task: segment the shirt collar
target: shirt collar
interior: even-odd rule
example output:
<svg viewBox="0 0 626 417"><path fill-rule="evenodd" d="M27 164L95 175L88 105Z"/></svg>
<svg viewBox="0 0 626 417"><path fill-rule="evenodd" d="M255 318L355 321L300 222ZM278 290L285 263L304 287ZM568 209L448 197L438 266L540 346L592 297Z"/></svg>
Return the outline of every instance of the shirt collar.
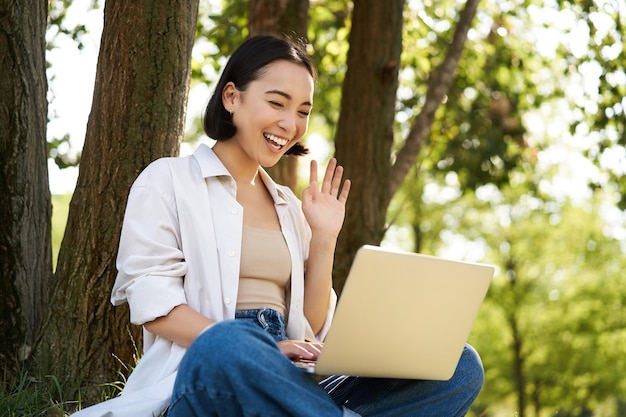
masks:
<svg viewBox="0 0 626 417"><path fill-rule="evenodd" d="M193 154L198 161L203 178L223 176L233 177L217 156L211 147L205 144L201 144L195 151ZM259 176L265 185L276 204L287 204L288 199L284 189L280 185L276 184L266 171L259 167Z"/></svg>
<svg viewBox="0 0 626 417"><path fill-rule="evenodd" d="M285 192L283 188L274 182L272 178L267 173L263 168L259 168L259 175L261 179L264 183L275 203L276 204L288 204L287 197Z"/></svg>
<svg viewBox="0 0 626 417"><path fill-rule="evenodd" d="M232 176L214 152L213 149L205 144L202 144L194 151L193 156L197 159L203 178L222 176Z"/></svg>

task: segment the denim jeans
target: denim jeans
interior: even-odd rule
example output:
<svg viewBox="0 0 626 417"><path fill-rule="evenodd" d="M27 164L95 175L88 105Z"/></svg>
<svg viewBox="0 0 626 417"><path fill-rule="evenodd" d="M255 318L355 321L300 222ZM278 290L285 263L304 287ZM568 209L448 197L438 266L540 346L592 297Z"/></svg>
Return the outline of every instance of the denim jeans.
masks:
<svg viewBox="0 0 626 417"><path fill-rule="evenodd" d="M312 417L356 416L449 417L464 416L481 389L484 377L482 365L476 352L469 346L465 347L455 374L449 381L432 381L332 376L319 384L310 376L295 366L277 348L276 342L286 339L284 318L278 312L268 309L239 311L236 320L225 321L217 324L201 335L190 347L180 365L167 417L215 416L236 417L281 417L285 416Z"/></svg>

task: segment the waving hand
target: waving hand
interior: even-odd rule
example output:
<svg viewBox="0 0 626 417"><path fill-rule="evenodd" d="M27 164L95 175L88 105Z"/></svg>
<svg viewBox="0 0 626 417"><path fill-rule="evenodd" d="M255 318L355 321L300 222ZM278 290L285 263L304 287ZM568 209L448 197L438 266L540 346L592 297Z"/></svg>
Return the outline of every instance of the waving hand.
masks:
<svg viewBox="0 0 626 417"><path fill-rule="evenodd" d="M318 184L317 171L317 162L313 160L310 167L310 184L303 192L302 202L305 216L311 228L314 232L337 237L342 227L345 215L345 206L348 196L351 184L350 180L345 180L342 185L343 167L338 165L336 159L332 158L329 162L320 188Z"/></svg>

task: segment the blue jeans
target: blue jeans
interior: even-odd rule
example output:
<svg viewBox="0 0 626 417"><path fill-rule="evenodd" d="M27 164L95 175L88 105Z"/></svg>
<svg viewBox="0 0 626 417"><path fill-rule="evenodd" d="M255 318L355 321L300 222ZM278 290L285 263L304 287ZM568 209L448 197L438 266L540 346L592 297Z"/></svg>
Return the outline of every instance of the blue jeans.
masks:
<svg viewBox="0 0 626 417"><path fill-rule="evenodd" d="M481 389L484 377L482 365L476 351L469 346L465 348L454 376L448 381L405 380L340 376L332 376L320 384L293 364L277 348L276 341L285 340L284 319L279 313L269 309L242 311L237 319L218 323L200 336L190 347L180 365L167 417L215 416L238 417L278 417L286 416L309 417L371 416L434 417L451 417L464 416Z"/></svg>

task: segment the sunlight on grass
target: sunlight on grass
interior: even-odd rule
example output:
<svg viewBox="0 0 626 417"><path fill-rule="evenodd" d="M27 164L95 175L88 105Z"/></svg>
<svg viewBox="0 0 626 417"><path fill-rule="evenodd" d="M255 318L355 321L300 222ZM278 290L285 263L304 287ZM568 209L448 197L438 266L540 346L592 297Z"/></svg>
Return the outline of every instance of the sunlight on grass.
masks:
<svg viewBox="0 0 626 417"><path fill-rule="evenodd" d="M52 233L52 252L53 270L55 270L58 256L59 249L61 244L64 233L68 215L69 205L72 195L73 194L66 194L62 195L52 195L52 217L51 221Z"/></svg>

